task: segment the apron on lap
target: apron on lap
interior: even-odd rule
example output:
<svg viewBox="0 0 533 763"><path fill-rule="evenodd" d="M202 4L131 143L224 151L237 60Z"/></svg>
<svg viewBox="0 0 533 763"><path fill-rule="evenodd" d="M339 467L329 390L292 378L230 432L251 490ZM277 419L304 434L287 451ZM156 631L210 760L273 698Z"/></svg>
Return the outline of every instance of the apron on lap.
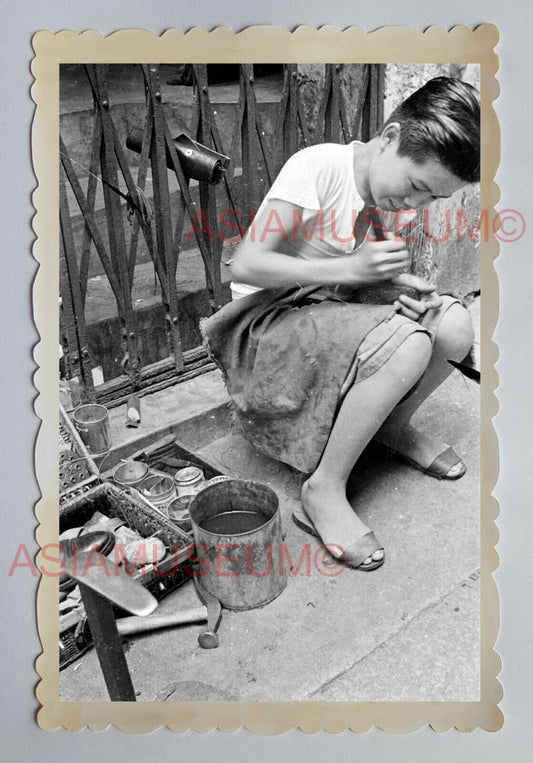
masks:
<svg viewBox="0 0 533 763"><path fill-rule="evenodd" d="M264 289L232 302L202 322L201 329L209 352L222 371L241 432L259 452L286 463L303 472L311 472L316 468L328 439L340 402L343 383L354 364L358 347L369 332L390 314L390 305L351 303L330 299L317 303L311 302L308 296L318 288L311 286L306 288Z"/></svg>

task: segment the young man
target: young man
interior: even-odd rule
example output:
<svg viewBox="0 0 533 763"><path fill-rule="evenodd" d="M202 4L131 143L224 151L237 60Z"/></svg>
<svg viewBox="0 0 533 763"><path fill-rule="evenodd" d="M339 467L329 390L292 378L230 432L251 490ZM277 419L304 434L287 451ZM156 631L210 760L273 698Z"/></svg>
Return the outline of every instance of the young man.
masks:
<svg viewBox="0 0 533 763"><path fill-rule="evenodd" d="M379 134L366 144L355 142L348 145L324 144L304 149L289 159L269 191L235 257L232 273L235 280L257 287L259 291L227 307L207 321L204 330L209 349L222 368L243 433L257 449L311 474L302 487L302 513L293 518L303 529L320 537L330 552L358 569L371 570L383 564L385 551L353 510L346 498L346 481L366 445L374 436L418 468L440 479L457 479L465 473L465 465L449 446L429 439L409 423L414 412L453 370L447 360L462 361L473 343L470 317L458 300L437 295L434 286L403 272L409 261L404 241L366 239L359 245L366 212L375 207L385 211L418 209L438 198L449 198L460 188L479 179L479 101L475 89L459 80L436 78L414 93L392 114ZM316 286L357 288L385 283L417 289L417 298L401 293L392 314L390 306L341 301L333 297L317 304L309 299L309 288ZM278 291L280 287L292 287L292 292Z"/></svg>

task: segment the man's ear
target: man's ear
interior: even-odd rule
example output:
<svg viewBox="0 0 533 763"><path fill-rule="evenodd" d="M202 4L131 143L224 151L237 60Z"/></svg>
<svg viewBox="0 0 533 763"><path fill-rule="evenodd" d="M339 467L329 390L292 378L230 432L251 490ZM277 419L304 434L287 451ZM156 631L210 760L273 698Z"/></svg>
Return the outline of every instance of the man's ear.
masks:
<svg viewBox="0 0 533 763"><path fill-rule="evenodd" d="M401 127L398 122L392 122L385 127L382 131L379 137L381 151L388 147L395 144L399 143Z"/></svg>

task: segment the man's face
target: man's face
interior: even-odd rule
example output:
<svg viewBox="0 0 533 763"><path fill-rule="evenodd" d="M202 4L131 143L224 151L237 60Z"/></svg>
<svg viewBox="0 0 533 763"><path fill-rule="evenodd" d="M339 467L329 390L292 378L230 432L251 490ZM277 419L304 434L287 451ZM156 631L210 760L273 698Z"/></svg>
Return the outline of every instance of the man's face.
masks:
<svg viewBox="0 0 533 763"><path fill-rule="evenodd" d="M422 164L416 163L407 157L398 155L398 139L394 139L386 144L370 163L368 176L370 190L376 206L385 211L392 211L400 209L416 209L426 205L438 198L447 198L467 184L434 158L429 158Z"/></svg>

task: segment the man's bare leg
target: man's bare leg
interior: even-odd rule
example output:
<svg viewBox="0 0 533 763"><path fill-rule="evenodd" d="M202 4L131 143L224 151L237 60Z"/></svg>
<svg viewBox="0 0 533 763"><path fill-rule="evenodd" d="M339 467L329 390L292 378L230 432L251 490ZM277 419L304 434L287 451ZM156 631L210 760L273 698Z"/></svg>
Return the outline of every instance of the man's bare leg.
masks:
<svg viewBox="0 0 533 763"><path fill-rule="evenodd" d="M353 541L367 533L368 529L353 510L346 498L346 484L350 473L365 447L397 404L419 378L427 367L431 352L430 338L424 333L416 332L408 337L383 366L370 377L355 384L348 392L341 406L327 444L317 469L304 484L302 490L302 503L325 546L345 548ZM379 550L372 555L372 559L376 560L383 558L383 551Z"/></svg>
<svg viewBox="0 0 533 763"><path fill-rule="evenodd" d="M415 461L425 469L449 446L438 439L430 438L410 423L412 416L435 389L437 389L453 370L448 360L462 361L472 345L473 335L470 318L466 310L458 304L452 304L444 314L439 325L430 361L415 391L402 403L395 408L377 434L376 439ZM464 470L464 465L459 463L448 471L449 479Z"/></svg>

